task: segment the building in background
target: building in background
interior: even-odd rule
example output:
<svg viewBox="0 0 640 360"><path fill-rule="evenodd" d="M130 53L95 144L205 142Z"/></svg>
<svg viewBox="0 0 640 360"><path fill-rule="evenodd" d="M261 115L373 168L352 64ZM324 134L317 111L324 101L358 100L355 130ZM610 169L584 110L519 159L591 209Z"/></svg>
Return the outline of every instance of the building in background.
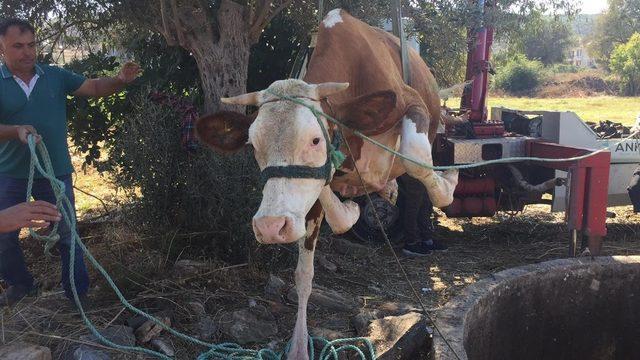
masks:
<svg viewBox="0 0 640 360"><path fill-rule="evenodd" d="M573 31L577 37L576 45L570 48L567 55L566 62L572 65L579 67L594 68L597 66L595 60L590 57L588 53L587 46L592 38L594 31L597 18L601 15L597 14L579 14L573 19L572 24Z"/></svg>
<svg viewBox="0 0 640 360"><path fill-rule="evenodd" d="M587 48L581 39L579 46L573 47L569 50L567 62L572 65L579 67L595 68L596 66L595 60L590 57L588 53Z"/></svg>

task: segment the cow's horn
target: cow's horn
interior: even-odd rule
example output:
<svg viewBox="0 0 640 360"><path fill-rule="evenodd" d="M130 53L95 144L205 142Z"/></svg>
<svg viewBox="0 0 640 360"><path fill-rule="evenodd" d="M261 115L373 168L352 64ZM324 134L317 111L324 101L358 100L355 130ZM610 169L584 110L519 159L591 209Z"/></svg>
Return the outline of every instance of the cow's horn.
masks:
<svg viewBox="0 0 640 360"><path fill-rule="evenodd" d="M259 102L260 96L260 92L254 92L227 98L221 98L221 102L226 104L247 105L258 105L260 101Z"/></svg>
<svg viewBox="0 0 640 360"><path fill-rule="evenodd" d="M344 83L329 82L325 83L317 84L316 89L318 100L326 97L344 90L349 87L349 83Z"/></svg>

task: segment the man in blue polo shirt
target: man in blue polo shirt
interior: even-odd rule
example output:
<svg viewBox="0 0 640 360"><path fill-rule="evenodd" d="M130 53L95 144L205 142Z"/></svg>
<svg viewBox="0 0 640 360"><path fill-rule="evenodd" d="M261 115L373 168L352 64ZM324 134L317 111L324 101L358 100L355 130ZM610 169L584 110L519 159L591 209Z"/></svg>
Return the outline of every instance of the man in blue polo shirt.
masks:
<svg viewBox="0 0 640 360"><path fill-rule="evenodd" d="M0 70L0 211L10 208L25 201L30 155L26 143L28 134L35 134L37 141L44 141L49 151L56 176L64 182L67 195L73 205L74 199L71 175L73 171L67 141L66 99L68 95L81 96L108 96L121 90L138 76L140 69L135 63L126 63L115 78L86 79L82 76L61 68L36 63L36 51L35 30L29 23L19 19L8 19L0 24L0 52L4 61ZM28 271L18 239L19 231L0 234L0 274L9 286L0 297L0 306L14 304L28 294L35 293L36 287L32 276ZM62 282L67 297L72 298L69 276L71 233L63 221L59 224L60 241L58 246L62 260ZM80 248L76 245L75 284L80 297L84 299L89 287L89 279ZM32 193L35 199L55 203L55 197L47 179L37 178L33 184Z"/></svg>

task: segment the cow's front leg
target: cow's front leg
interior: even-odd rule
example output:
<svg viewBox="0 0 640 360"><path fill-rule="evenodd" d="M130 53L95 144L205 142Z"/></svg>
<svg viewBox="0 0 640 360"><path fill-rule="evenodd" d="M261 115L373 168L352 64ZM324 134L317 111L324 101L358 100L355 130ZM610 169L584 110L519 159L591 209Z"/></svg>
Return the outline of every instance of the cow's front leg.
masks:
<svg viewBox="0 0 640 360"><path fill-rule="evenodd" d="M412 177L418 180L425 186L433 205L437 207L445 207L452 203L453 199L453 194L458 182L458 170L450 170L443 173L422 167L403 158L402 162L408 174ZM429 120L425 113L418 111L413 111L404 116L402 123L402 136L400 148L400 152L405 155L420 162L432 165L432 148L428 138L427 132Z"/></svg>
<svg viewBox="0 0 640 360"><path fill-rule="evenodd" d="M299 249L299 253L297 267L295 273L295 280L298 299L298 310L295 328L291 343L291 347L287 356L288 360L309 360L308 350L309 338L307 326L307 309L308 301L312 288L312 282L314 274L314 252L323 216L322 209L318 200L307 216L306 222L307 228L307 237L298 241Z"/></svg>
<svg viewBox="0 0 640 360"><path fill-rule="evenodd" d="M332 230L334 234L342 234L348 231L357 221L360 215L360 210L357 204L350 200L343 202L335 195L329 186L325 186L322 190L319 199L325 214L325 218Z"/></svg>

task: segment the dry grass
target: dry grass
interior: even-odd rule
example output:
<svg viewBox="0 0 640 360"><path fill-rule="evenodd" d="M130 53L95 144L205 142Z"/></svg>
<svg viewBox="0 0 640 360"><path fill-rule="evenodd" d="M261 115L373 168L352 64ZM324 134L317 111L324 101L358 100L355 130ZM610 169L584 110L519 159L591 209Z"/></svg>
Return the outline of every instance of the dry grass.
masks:
<svg viewBox="0 0 640 360"><path fill-rule="evenodd" d="M75 201L78 218L89 218L102 215L111 209L118 206L124 199L124 193L115 188L111 181L111 177L107 173L101 174L93 167L82 167L83 159L81 155L77 154L72 154L72 162L76 170L73 178L75 190Z"/></svg>
<svg viewBox="0 0 640 360"><path fill-rule="evenodd" d="M277 316L280 332L274 340L281 349L291 335L295 316L295 304L279 305L264 298L264 288L269 272L253 265L229 268L229 264L203 258L209 264L204 276L196 276L184 282L172 278L171 267L174 260L149 246L149 240L127 227L115 223L80 228L90 249L114 277L132 303L152 313L168 309L174 314L174 326L181 331L193 334L194 313L186 304L191 301L202 301L211 317L218 318L222 312L246 307L251 298L266 306ZM401 257L401 261L428 309L436 309L458 294L464 287L491 273L512 267L567 256L568 234L561 215L548 214L545 206L535 206L515 218L504 215L486 219L443 219L437 233L450 247L449 251L421 259ZM338 272L332 273L316 266L315 284L339 291L359 300L363 308L372 308L389 301L418 305L386 245L372 246L370 255L364 258L335 253L330 236L321 240L318 251L338 266ZM79 318L65 302L61 294L51 287L59 277L59 264L45 259L39 246L26 246L26 252L39 280L50 286L40 298L27 301L4 315L5 341L21 338L55 347L66 344L59 336L75 339L86 331ZM609 223L610 234L604 246L605 254L640 254L640 216L631 213L628 207L613 209L618 216ZM99 307L90 315L99 327L109 324L120 324L133 315L123 309L104 282L92 270L93 298ZM343 331L346 336L354 335L348 319L355 313L338 313L312 309L309 313L310 328L325 327ZM193 358L201 349L174 339L179 358ZM293 268L271 269L274 273L292 284ZM213 340L219 342L227 340L219 336Z"/></svg>

